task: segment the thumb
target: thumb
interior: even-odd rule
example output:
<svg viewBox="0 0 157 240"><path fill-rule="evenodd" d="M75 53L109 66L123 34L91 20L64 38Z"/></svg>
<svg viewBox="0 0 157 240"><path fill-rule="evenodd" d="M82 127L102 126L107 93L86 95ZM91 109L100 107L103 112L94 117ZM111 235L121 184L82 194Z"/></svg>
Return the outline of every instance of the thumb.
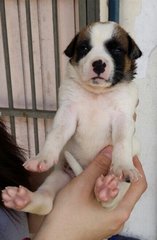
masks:
<svg viewBox="0 0 157 240"><path fill-rule="evenodd" d="M91 188L92 187L96 184L95 183L96 179L102 174L107 175L109 171L111 163L112 149L112 148L113 147L109 146L105 148L104 148L96 157L89 165L84 171L81 175L83 176L81 177L84 181L88 180L87 181Z"/></svg>

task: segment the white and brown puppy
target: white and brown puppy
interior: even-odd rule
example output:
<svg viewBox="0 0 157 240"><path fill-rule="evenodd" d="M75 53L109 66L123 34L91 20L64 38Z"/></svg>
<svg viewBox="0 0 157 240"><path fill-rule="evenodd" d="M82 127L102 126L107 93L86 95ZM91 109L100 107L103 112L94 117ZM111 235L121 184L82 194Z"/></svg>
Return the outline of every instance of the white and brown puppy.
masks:
<svg viewBox="0 0 157 240"><path fill-rule="evenodd" d="M39 214L46 214L52 209L52 198L54 198L56 193L69 179L65 172L62 170L64 163L64 152L69 151L66 155L69 160L76 171L75 165L76 163L72 156L77 160L79 166L86 167L93 158L97 155L100 150L109 145L113 145L112 162L112 170L115 176L132 181L138 179L138 173L133 165L132 158L137 152L137 144L134 136L135 130L135 124L133 118L138 101L138 95L135 83L132 81L135 75L136 65L135 60L140 57L142 53L132 38L117 24L113 22L107 22L103 23L97 22L88 26L76 35L65 51L65 55L69 57L66 76L60 87L59 98L60 102L58 111L53 122L52 130L49 134L42 150L35 158L28 161L24 165L27 170L40 172L45 171L55 164L57 170L51 173L39 190L33 193L25 189L21 190L26 196L25 204L20 208L22 210ZM109 206L107 201L104 206L114 207L118 198L122 197L121 192L125 192L127 189L121 186L120 193L113 199L109 199ZM8 207L16 208L15 199L20 190L17 188L17 194L14 194L14 198L9 201L4 201ZM44 190L49 192L49 197L45 198ZM123 183L128 187L129 184Z"/></svg>

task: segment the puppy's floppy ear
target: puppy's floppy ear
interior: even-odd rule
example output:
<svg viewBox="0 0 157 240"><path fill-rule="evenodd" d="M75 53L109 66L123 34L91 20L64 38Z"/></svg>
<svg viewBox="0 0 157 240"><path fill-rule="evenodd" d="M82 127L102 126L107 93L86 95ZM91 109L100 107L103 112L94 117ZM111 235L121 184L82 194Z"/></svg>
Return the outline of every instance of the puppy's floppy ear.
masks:
<svg viewBox="0 0 157 240"><path fill-rule="evenodd" d="M134 60L142 56L142 52L141 51L133 39L128 35L128 54L130 58L130 59Z"/></svg>
<svg viewBox="0 0 157 240"><path fill-rule="evenodd" d="M64 52L67 57L72 58L74 54L75 48L79 34L77 34L70 43L67 47Z"/></svg>

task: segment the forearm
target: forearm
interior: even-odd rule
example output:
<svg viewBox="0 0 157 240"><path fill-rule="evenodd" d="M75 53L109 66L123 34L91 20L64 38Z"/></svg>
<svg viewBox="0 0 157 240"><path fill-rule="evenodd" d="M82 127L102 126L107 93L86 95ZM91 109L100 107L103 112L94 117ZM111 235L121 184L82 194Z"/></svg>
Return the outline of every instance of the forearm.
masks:
<svg viewBox="0 0 157 240"><path fill-rule="evenodd" d="M42 225L37 233L34 237L33 240L72 240L81 240L83 239L79 237L79 232L77 235L77 231L76 227L75 230L70 223L70 225L68 224L67 226L67 219L63 218L65 217L57 214L57 217L53 212L47 216L46 217L44 220L44 224Z"/></svg>

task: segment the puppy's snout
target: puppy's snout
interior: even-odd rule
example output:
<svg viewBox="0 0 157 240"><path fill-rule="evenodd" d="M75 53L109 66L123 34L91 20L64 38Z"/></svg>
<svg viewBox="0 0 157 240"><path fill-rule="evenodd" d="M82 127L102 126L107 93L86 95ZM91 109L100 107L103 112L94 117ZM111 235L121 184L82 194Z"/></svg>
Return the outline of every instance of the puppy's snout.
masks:
<svg viewBox="0 0 157 240"><path fill-rule="evenodd" d="M105 71L106 63L104 62L100 59L96 61L95 61L92 63L93 69L94 72L99 75Z"/></svg>

